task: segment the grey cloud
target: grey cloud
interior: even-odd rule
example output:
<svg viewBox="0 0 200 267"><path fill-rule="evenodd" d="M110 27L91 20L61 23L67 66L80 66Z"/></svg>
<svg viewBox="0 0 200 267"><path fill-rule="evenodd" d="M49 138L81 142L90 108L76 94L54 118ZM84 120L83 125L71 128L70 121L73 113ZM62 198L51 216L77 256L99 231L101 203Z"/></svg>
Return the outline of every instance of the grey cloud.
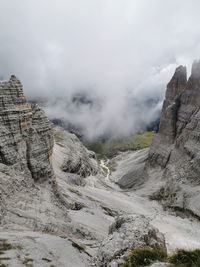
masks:
<svg viewBox="0 0 200 267"><path fill-rule="evenodd" d="M137 131L139 126L154 117L156 106L147 112L143 104L146 98L158 98L162 100L166 85L177 65L182 64L190 68L192 61L200 56L200 19L199 15L200 5L199 0L171 0L167 1L153 0L83 0L0 0L0 76L6 78L13 74L17 75L24 83L25 91L29 98L40 97L45 97L49 98L62 97L64 103L46 109L50 117L54 115L61 117L65 114L65 119L72 120L83 127L85 132L89 135L94 136L107 132L117 133L124 135ZM85 90L101 103L101 108L84 106L76 110L72 104L67 105L72 94L81 90ZM141 109L133 108L130 98L141 104ZM65 108L70 106L70 111Z"/></svg>

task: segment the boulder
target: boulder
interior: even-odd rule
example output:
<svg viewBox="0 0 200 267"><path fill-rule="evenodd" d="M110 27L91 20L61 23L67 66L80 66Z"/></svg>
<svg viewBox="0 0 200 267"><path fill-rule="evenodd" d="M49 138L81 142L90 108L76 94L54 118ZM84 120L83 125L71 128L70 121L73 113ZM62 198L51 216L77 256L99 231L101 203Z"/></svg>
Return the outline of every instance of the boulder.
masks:
<svg viewBox="0 0 200 267"><path fill-rule="evenodd" d="M124 263L126 257L129 255L130 249L141 247L147 247L157 248L161 249L166 250L164 236L155 228L150 224L150 220L146 217L141 215L130 215L128 216L121 216L117 218L114 223L110 226L109 235L102 243L99 247L99 251L98 252L95 266L101 267L114 266L124 266L120 264Z"/></svg>

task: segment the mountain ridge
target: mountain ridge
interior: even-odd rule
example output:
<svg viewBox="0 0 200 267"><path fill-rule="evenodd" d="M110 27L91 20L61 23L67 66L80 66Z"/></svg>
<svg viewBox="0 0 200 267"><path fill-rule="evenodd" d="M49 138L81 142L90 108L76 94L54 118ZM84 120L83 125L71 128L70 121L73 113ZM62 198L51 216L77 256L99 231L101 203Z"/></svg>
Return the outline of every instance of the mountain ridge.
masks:
<svg viewBox="0 0 200 267"><path fill-rule="evenodd" d="M2 125L0 153L1 157L0 170L0 238L0 245L6 244L9 249L3 252L4 258L9 267L24 266L24 262L31 262L34 267L49 267L50 264L63 267L105 267L122 266L130 254L130 249L136 249L142 247L158 248L170 253L182 248L187 249L200 248L200 237L198 213L199 193L198 165L199 135L198 129L199 95L199 66L193 67L193 76L187 82L185 69L182 65L177 70L168 86L159 130L150 149L123 152L113 158L111 163L116 167L110 172L105 172L105 167L109 167L105 161L98 162L94 153L87 150L76 136L57 127L53 128L43 111L36 105L29 105L24 97L21 83L13 75L9 81L3 83L2 95L0 105L0 118ZM173 211L179 209L183 218L178 217Z"/></svg>
<svg viewBox="0 0 200 267"><path fill-rule="evenodd" d="M163 106L160 127L157 135L156 136L150 149L148 161L150 168L160 167L163 172L161 176L163 180L167 182L163 195L163 200L167 205L177 207L177 208L189 210L196 215L200 217L200 210L197 204L199 201L200 170L199 166L200 160L200 145L199 141L200 135L200 61L196 61L193 63L191 75L187 81L186 75L186 68L181 66L176 69L175 73L167 87L166 96Z"/></svg>

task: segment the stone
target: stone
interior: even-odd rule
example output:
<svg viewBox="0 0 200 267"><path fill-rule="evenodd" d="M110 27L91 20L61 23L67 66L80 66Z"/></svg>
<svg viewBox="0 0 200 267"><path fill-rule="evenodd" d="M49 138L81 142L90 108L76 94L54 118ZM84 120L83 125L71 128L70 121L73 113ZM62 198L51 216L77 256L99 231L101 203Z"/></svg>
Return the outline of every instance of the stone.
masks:
<svg viewBox="0 0 200 267"><path fill-rule="evenodd" d="M125 258L128 257L130 250L139 247L147 247L157 248L161 249L166 250L165 241L164 236L155 228L150 224L150 220L146 217L142 215L130 215L128 216L119 216L115 221L110 227L108 237L103 241L99 247L99 250L97 256L96 262L96 266L100 267L115 266L123 266L122 263L124 263Z"/></svg>
<svg viewBox="0 0 200 267"><path fill-rule="evenodd" d="M132 188L136 189L141 187L145 182L146 178L145 168L145 164L148 156L148 152L144 149L136 152L136 157L131 154L133 153L131 153L125 157L126 159L127 160L123 161L120 167L121 171L121 173L118 172L114 172L113 177L114 175L115 179L116 184L120 186L120 188L124 189L128 189Z"/></svg>
<svg viewBox="0 0 200 267"><path fill-rule="evenodd" d="M19 80L13 75L12 75L9 81L0 82L0 157L0 163L7 165L12 166L20 171L24 171L29 176L30 174L34 180L45 180L52 179L53 175L53 170L51 164L51 157L54 143L52 125L38 105L32 105L28 103L23 93L23 87Z"/></svg>
<svg viewBox="0 0 200 267"><path fill-rule="evenodd" d="M96 175L99 171L99 167L97 162L96 157L94 152L88 150L80 141L76 135L63 130L63 129L59 127L54 128L56 139L55 151L57 151L60 153L58 154L63 153L63 159L61 164L59 167L63 172L68 173L75 174L83 178L85 178L91 175Z"/></svg>
<svg viewBox="0 0 200 267"><path fill-rule="evenodd" d="M185 89L187 81L186 67L179 66L176 70L170 82L168 83L166 93L165 99L163 105L161 116L160 125L158 134L154 140L149 153L149 161L152 165L156 163L163 167L165 167L169 157L173 144L177 129L176 126L178 111L180 104L180 95Z"/></svg>
<svg viewBox="0 0 200 267"><path fill-rule="evenodd" d="M163 201L166 205L174 208L178 208L184 211L186 210L195 215L200 216L200 208L197 204L200 200L199 192L200 188L200 61L196 61L193 63L191 75L186 83L186 71L184 67L180 66L175 73L167 88L166 98L164 102L161 117L161 121L159 131L150 149L148 160L149 168L160 167L163 171L162 180L166 182L164 197Z"/></svg>

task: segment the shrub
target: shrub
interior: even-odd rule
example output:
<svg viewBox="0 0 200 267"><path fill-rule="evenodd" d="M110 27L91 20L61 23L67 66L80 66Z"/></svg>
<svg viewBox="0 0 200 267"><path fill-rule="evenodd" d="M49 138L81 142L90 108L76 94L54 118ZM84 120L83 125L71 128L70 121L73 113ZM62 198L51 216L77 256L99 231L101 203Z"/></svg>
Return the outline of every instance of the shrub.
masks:
<svg viewBox="0 0 200 267"><path fill-rule="evenodd" d="M155 135L155 133L153 132L143 132L145 133L141 133L130 135L132 136L122 138L114 139L99 139L91 141L87 140L84 141L84 145L90 150L94 151L97 155L98 160L99 159L106 158L112 158L117 155L119 151L121 152L128 151L132 150L133 151L146 148L150 146L152 142Z"/></svg>
<svg viewBox="0 0 200 267"><path fill-rule="evenodd" d="M162 262L166 260L167 256L166 252L163 250L159 249L155 249L146 247L147 248L137 248L132 250L130 256L125 263L124 267L132 267L147 266L154 262L158 261Z"/></svg>
<svg viewBox="0 0 200 267"><path fill-rule="evenodd" d="M175 254L170 257L169 257L168 261L172 264L171 265L170 267L200 267L200 250L197 249L197 250L192 251L178 250Z"/></svg>
<svg viewBox="0 0 200 267"><path fill-rule="evenodd" d="M10 245L6 240L0 240L0 255L4 254L5 252L12 249L11 243Z"/></svg>
<svg viewBox="0 0 200 267"><path fill-rule="evenodd" d="M163 187L158 191L149 196L150 201L151 200L160 201L164 199L165 192L165 188Z"/></svg>

